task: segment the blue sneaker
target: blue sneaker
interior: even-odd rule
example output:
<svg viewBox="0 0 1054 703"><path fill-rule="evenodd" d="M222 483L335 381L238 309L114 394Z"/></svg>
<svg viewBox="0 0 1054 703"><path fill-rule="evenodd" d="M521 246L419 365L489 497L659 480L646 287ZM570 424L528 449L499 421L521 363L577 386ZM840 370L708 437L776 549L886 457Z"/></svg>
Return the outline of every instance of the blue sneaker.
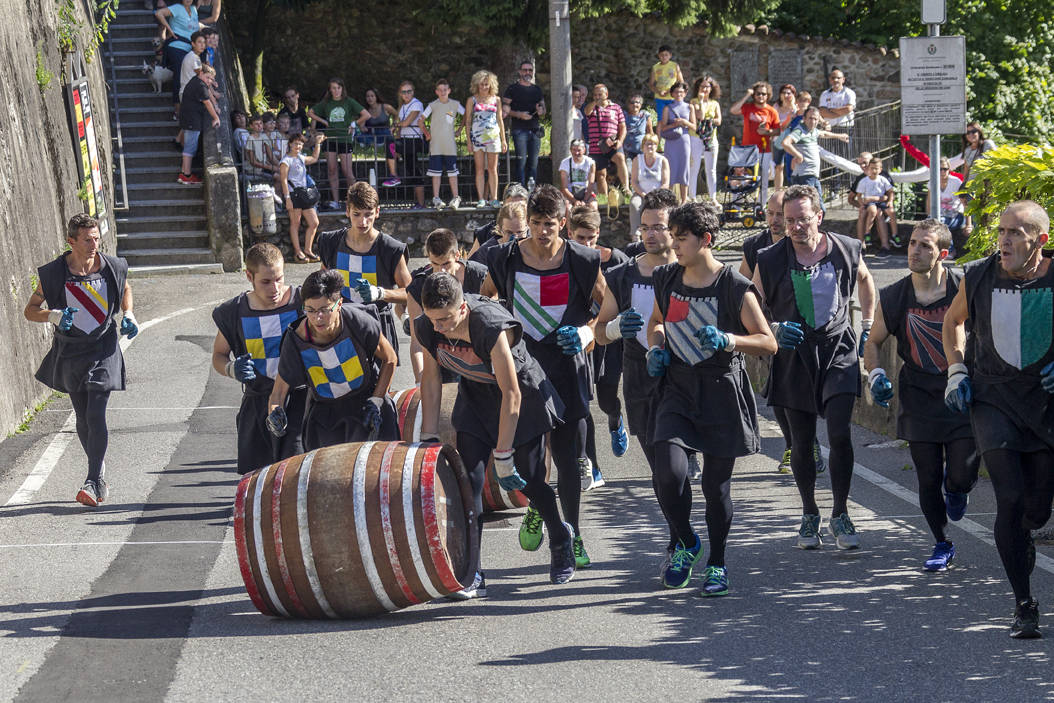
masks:
<svg viewBox="0 0 1054 703"><path fill-rule="evenodd" d="M663 585L670 589L686 587L691 577L693 567L702 556L703 549L699 538L696 534L694 545L690 548L685 547L682 542L678 542L673 554L670 565L663 574Z"/></svg>
<svg viewBox="0 0 1054 703"><path fill-rule="evenodd" d="M945 541L936 543L931 556L925 563L924 567L926 571L934 572L946 570L954 558L955 552L954 546L951 542Z"/></svg>
<svg viewBox="0 0 1054 703"><path fill-rule="evenodd" d="M708 566L705 572L703 586L699 595L706 597L715 596L723 596L729 594L729 583L726 567Z"/></svg>
<svg viewBox="0 0 1054 703"><path fill-rule="evenodd" d="M964 493L946 492L946 511L948 519L952 521L959 521L964 517L969 501L969 493Z"/></svg>
<svg viewBox="0 0 1054 703"><path fill-rule="evenodd" d="M551 561L550 568L550 581L554 584L563 584L568 582L573 578L576 568L576 560L574 552L574 537L573 528L564 521L563 525L567 533L567 538L563 543L554 545L551 535L550 540Z"/></svg>
<svg viewBox="0 0 1054 703"><path fill-rule="evenodd" d="M621 457L626 454L628 449L629 439L622 419L620 415L618 427L610 431L611 437L611 446L613 454L617 457Z"/></svg>

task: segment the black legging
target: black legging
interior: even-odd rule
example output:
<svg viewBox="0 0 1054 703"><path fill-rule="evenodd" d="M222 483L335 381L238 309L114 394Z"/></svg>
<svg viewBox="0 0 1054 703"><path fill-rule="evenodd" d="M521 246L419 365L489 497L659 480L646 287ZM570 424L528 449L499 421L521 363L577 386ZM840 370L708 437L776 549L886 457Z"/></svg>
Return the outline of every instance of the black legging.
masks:
<svg viewBox="0 0 1054 703"><path fill-rule="evenodd" d="M945 530L948 520L943 490L954 493L968 493L976 482L980 461L973 438L964 438L945 443L910 441L909 448L918 478L920 507L936 541L941 542L948 541Z"/></svg>
<svg viewBox="0 0 1054 703"><path fill-rule="evenodd" d="M790 450L792 446L790 427L785 408L778 406L774 406L773 410L775 418L780 428L785 444L785 450Z"/></svg>
<svg viewBox="0 0 1054 703"><path fill-rule="evenodd" d="M655 453L657 465L656 477L660 503L681 543L687 545L694 543L694 532L691 525L692 492L688 474L688 452L681 446L665 440L655 444ZM707 566L725 566L725 544L730 530L733 514L733 506L730 493L731 479L735 458L717 457L702 453L702 490L706 505L705 517L710 548Z"/></svg>
<svg viewBox="0 0 1054 703"><path fill-rule="evenodd" d="M483 516L482 492L486 477L486 468L493 448L477 437L468 433L458 432L456 438L457 450L467 471L472 491L473 508L477 516L477 531L480 545L482 545ZM518 470L523 477L523 471L519 469L519 454L515 458ZM479 571L479 563L477 562L475 570ZM529 457L525 457L524 461L530 461Z"/></svg>
<svg viewBox="0 0 1054 703"><path fill-rule="evenodd" d="M564 520L572 526L575 536L579 535L579 521L581 490L581 484L577 462L585 450L588 423L585 416L559 425L550 432L550 446L554 465L557 471L559 497ZM544 484L544 465L541 479ZM541 510L540 506L534 505L537 509Z"/></svg>
<svg viewBox="0 0 1054 703"><path fill-rule="evenodd" d="M77 391L69 393L76 417L76 428L79 440L88 458L88 467L87 480L98 480L103 478L104 468L104 459L108 444L108 431L106 423L106 409L110 393L109 391Z"/></svg>
<svg viewBox="0 0 1054 703"><path fill-rule="evenodd" d="M829 465L833 497L832 518L847 512L847 503L853 472L854 456L850 428L850 421L856 397L850 394L837 394L827 401L824 414L830 447ZM819 515L819 510L815 498L816 468L814 453L810 451L792 452L791 467L802 502L804 514ZM786 414L789 426L792 446L812 447L816 437L817 415L808 412L786 408Z"/></svg>
<svg viewBox="0 0 1054 703"><path fill-rule="evenodd" d="M607 416L609 431L616 430L621 419L622 406L618 393L618 386L617 381L615 384L599 383L595 385L597 405ZM587 422L586 455L591 460L593 467L600 469L597 457L595 424L591 415L586 418Z"/></svg>
<svg viewBox="0 0 1054 703"><path fill-rule="evenodd" d="M659 489L656 468L656 464L655 445L647 445L642 437L638 436L638 441L645 456L651 472L651 477L653 490L669 530L669 541L667 547L668 551L675 548L677 541L677 537L672 523L659 496ZM690 492L691 488L690 483L690 479L686 474L684 490Z"/></svg>
<svg viewBox="0 0 1054 703"><path fill-rule="evenodd" d="M994 536L1000 557L1017 601L1027 600L1031 597L1030 578L1032 564L1028 553L1031 540L1030 531L1044 526L1051 515L1051 504L1054 497L1054 451L1023 453L1010 450L998 449L985 452L983 458L990 475L996 499L997 513L994 529Z"/></svg>

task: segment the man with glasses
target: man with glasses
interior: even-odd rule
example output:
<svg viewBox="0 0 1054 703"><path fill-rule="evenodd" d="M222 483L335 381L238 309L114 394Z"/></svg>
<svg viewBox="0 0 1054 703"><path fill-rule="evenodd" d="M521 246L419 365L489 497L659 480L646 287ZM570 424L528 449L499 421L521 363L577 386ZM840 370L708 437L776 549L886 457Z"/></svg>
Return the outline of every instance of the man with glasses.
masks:
<svg viewBox="0 0 1054 703"><path fill-rule="evenodd" d="M816 437L817 417L825 418L831 451L828 459L834 504L828 526L839 549L859 549L860 540L846 510L854 463L850 424L852 410L861 389L859 357L872 325L876 295L872 277L862 259L862 245L855 239L819 229L824 216L815 189L797 184L787 189L783 202L785 238L759 253L753 280L767 306L779 349L772 362L767 404L785 409L793 447L811 447ZM791 454L791 467L804 508L796 545L803 549L817 549L822 545L819 510L814 496L817 468L812 451ZM850 300L858 287L863 330L859 341L850 321Z"/></svg>
<svg viewBox="0 0 1054 703"><path fill-rule="evenodd" d="M779 113L768 101L772 94L771 84L758 80L730 109L731 114L743 116L743 128L741 146L757 146L761 156L760 169L760 203L768 202L768 184L772 163L772 140L781 133L781 124Z"/></svg>
<svg viewBox="0 0 1054 703"><path fill-rule="evenodd" d="M531 60L524 60L519 67L519 80L507 87L502 100L504 106L505 114L511 118L511 131L516 154L516 165L515 180L525 186L536 178L538 157L542 134L539 118L545 116L546 110L543 91L534 82L535 67Z"/></svg>

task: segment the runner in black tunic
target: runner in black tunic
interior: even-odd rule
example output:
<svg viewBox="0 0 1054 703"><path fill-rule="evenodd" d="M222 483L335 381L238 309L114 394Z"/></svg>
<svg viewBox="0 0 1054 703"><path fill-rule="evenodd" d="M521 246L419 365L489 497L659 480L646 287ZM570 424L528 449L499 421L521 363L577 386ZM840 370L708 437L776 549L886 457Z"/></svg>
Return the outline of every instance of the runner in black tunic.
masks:
<svg viewBox="0 0 1054 703"><path fill-rule="evenodd" d="M289 429L281 439L274 438L267 429L268 402L277 374L282 337L289 325L300 316L301 303L299 289L285 284L283 255L280 250L272 244L260 243L249 248L245 256L246 275L253 289L215 307L212 316L218 330L214 340L212 366L218 372L243 383L243 396L237 418L237 472L244 474L302 452L301 429L307 394L305 387L289 391L285 410L289 419Z"/></svg>
<svg viewBox="0 0 1054 703"><path fill-rule="evenodd" d="M592 383L587 357L589 346L593 341L594 301L602 301L605 289L598 252L565 240L560 236L566 222L566 203L561 193L552 185L540 185L531 195L527 208L531 237L492 248L488 262L489 274L483 288L484 296L496 293L516 319L523 325L527 350L537 361L557 390L565 407L562 423L551 431L550 444L558 476L558 491L564 518L573 528L576 565L582 568L590 564L578 525L581 490L578 462L584 451ZM541 521L535 507L530 507L521 527L520 546L529 550L537 549L541 541Z"/></svg>
<svg viewBox="0 0 1054 703"><path fill-rule="evenodd" d="M964 279L946 315L943 330L944 351L949 364L945 403L961 412L969 411L977 447L989 472L996 498L995 542L1015 597L1015 618L1011 628L1012 638L1039 638L1037 601L1032 598L1030 576L1035 564L1035 550L1030 531L1041 528L1050 519L1054 484L1054 373L1054 264L1042 247L1049 242L1049 215L1034 201L1021 201L1011 204L998 220L998 253L966 266ZM972 328L966 339L967 320Z"/></svg>
<svg viewBox="0 0 1054 703"><path fill-rule="evenodd" d="M874 326L865 346L865 366L870 369L868 385L875 404L886 408L894 395L893 386L880 362L879 349L889 335L896 336L898 354L903 363L898 373L898 406L897 438L907 440L918 478L920 506L936 541L931 557L923 564L926 571L944 571L955 556L955 548L946 533L947 521L961 519L965 511L969 492L977 479L979 462L968 417L947 408L944 402L946 361L942 344L942 328L945 314L960 285L961 274L942 266L952 242L950 230L936 219L921 221L913 230L908 246L908 264L912 274L881 290Z"/></svg>
<svg viewBox="0 0 1054 703"><path fill-rule="evenodd" d="M351 223L350 227L321 233L315 246L324 268L339 271L344 279L343 298L351 302L368 304L376 307L382 327L383 334L395 351L398 360L399 343L396 324L392 306L406 303L405 287L412 281L405 257L406 245L375 229L374 225L379 213L379 200L375 189L361 180L349 187L347 195L347 216Z"/></svg>
<svg viewBox="0 0 1054 703"><path fill-rule="evenodd" d="M287 431L288 419L283 409L289 389L307 385L311 398L303 423L303 444L306 451L341 443L372 440L397 441L399 437L395 408L388 391L396 363L395 352L383 336L374 309L354 303L345 303L341 295L343 280L337 271L316 271L308 276L301 289L305 316L292 324L282 340L278 373L269 402L268 429L278 438Z"/></svg>
<svg viewBox="0 0 1054 703"><path fill-rule="evenodd" d="M858 549L859 538L846 510L854 463L850 424L853 405L860 392L859 354L872 324L875 295L874 283L861 255L861 246L857 240L818 229L824 217L816 191L809 186L790 186L784 196L784 224L788 236L759 253L754 281L773 320L772 329L781 348L772 360L768 399L769 406L786 408L794 447L813 446L817 417L825 417L831 450L829 460L833 499L829 529L840 549ZM792 453L792 470L804 509L796 545L811 550L821 546L819 509L815 499L816 467L812 451ZM850 299L858 285L863 332L859 343L849 320Z"/></svg>
<svg viewBox="0 0 1054 703"><path fill-rule="evenodd" d="M743 255L738 271L745 277L752 280L756 266L758 253L762 250L780 241L786 235L783 220L783 200L786 188L779 188L771 191L765 210L765 214L768 227L761 232L744 239L742 246ZM777 467L779 473L790 473L792 450L791 435L785 409L781 407L773 407L773 413L784 440L785 448ZM813 451L818 473L823 473L827 468L820 451L818 442L814 442ZM762 396L767 396L769 379L766 379L766 386L762 391Z"/></svg>
<svg viewBox="0 0 1054 703"><path fill-rule="evenodd" d="M421 385L422 403L422 441L437 440L442 389L440 370L452 372L459 380L451 421L457 435L457 447L471 478L478 529L482 531L482 493L488 461L493 453L499 483L521 488L547 521L550 536L557 535L552 551L550 578L555 583L564 583L573 576L575 563L571 537L562 527L554 493L545 480L545 435L554 427L563 408L555 389L527 350L522 338L522 326L497 302L474 294L463 294L456 278L442 271L427 277L421 294L425 312L415 320L416 334L425 352ZM478 568L475 582L459 595L464 598L485 594L485 577ZM518 484L513 476L523 477Z"/></svg>
<svg viewBox="0 0 1054 703"><path fill-rule="evenodd" d="M702 490L706 503L706 518L710 552L701 595L716 596L728 594L728 576L725 564L725 545L732 520L731 479L735 458L758 452L760 445L755 403L742 354L772 355L777 345L767 326L756 291L750 281L715 259L712 250L720 225L721 207L711 202L685 204L670 212L669 221L677 263L660 266L652 272L656 304L649 321L647 365L650 375L664 377L654 419L654 451L659 500L678 538L673 558L662 579L666 588L681 588L689 583L694 565L703 556L703 545L691 526L691 488L686 482L689 450L702 454Z"/></svg>
<svg viewBox="0 0 1054 703"><path fill-rule="evenodd" d="M620 340L605 346L596 345L590 356L597 406L607 416L612 452L617 458L623 456L628 448L628 438L622 418L622 409L618 394L618 388L622 370L622 344ZM598 246L601 219L599 213L588 206L576 206L572 211L568 225L569 239L599 252L601 257L601 271L605 278L612 268L629 261L628 257L619 250ZM591 413L587 417L587 432L586 455L580 462L580 475L584 492L604 485L604 479L597 458L594 420Z"/></svg>
<svg viewBox="0 0 1054 703"><path fill-rule="evenodd" d="M652 475L653 490L658 498L655 457L652 436L654 411L658 400L662 377L651 377L646 369L647 333L645 325L651 317L655 304L652 273L658 266L676 262L668 222L669 211L677 206L677 197L669 189L657 189L645 195L641 207L641 228L645 251L633 259L608 271L605 275L607 289L597 321L597 340L601 345L621 340L623 350L622 383L629 433L637 438L648 462ZM665 560L660 570L661 575L669 565L677 540L673 525L664 511L670 534ZM683 490L691 492L690 475ZM693 452L690 464L698 465Z"/></svg>
<svg viewBox="0 0 1054 703"><path fill-rule="evenodd" d="M430 263L414 271L411 282L407 288L407 311L412 321L422 314L421 293L425 281L432 272L445 271L456 277L464 293L478 294L487 274L487 267L483 264L461 259L457 236L449 229L441 228L432 231L425 240L424 249ZM416 330L411 326L410 360L416 381L420 382L423 359L421 348L416 338ZM450 371L443 371L442 375L444 383L457 381Z"/></svg>
<svg viewBox="0 0 1054 703"><path fill-rule="evenodd" d="M36 373L36 379L55 390L69 394L75 413L78 438L88 458L87 479L75 497L78 502L93 508L108 499L104 460L108 441L106 410L110 392L125 390L125 364L118 342L120 334L132 339L139 331L132 309L132 293L127 281L127 264L124 259L110 256L99 251L100 240L98 220L85 214L77 214L67 224L67 243L71 249L37 270L38 284L24 310L24 316L32 322L51 323L56 328L50 349ZM118 325L119 312L124 316Z"/></svg>
<svg viewBox="0 0 1054 703"><path fill-rule="evenodd" d="M525 208L529 193L521 184L515 182L507 185L503 193L502 206L497 213L494 221L487 223L475 231L473 245L470 250L468 258L473 261L486 265L488 253L490 248L506 242L511 238L521 238L527 236L526 217ZM502 221L510 217L510 211L506 210L506 206L518 203L523 204L523 221L518 228L505 227Z"/></svg>

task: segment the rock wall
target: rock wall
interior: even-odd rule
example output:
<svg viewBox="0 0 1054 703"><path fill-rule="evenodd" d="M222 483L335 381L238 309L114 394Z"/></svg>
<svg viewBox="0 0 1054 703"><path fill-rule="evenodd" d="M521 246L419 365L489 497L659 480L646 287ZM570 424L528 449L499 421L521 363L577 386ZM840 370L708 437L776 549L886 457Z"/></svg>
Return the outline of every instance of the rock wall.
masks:
<svg viewBox="0 0 1054 703"><path fill-rule="evenodd" d="M275 96L286 84L297 84L304 99L312 101L323 96L329 76L343 76L350 94L359 100L368 87L378 88L387 100L395 102L398 81L408 78L417 84L416 97L427 103L433 96L434 81L442 76L451 81L454 97L465 101L472 72L485 67L497 73L503 87L515 79L519 61L529 52L515 42L493 47L465 28L428 25L415 19L416 3L411 0L389 0L383 14L342 0L316 0L302 11L276 7L271 9L264 67L265 84ZM622 102L632 91L647 94L647 80L659 44L669 44L689 83L705 73L713 74L723 89L722 107L726 110L754 80L763 79L777 84L790 82L817 95L827 87L826 75L832 67L840 67L858 96L859 110L899 98L899 62L894 49L773 32L764 27L745 26L737 37L714 40L698 27L671 27L653 18L619 14L597 19L574 19L571 31L574 83L606 82L615 100ZM256 1L233 0L225 6L230 14L232 29L243 53L247 50ZM548 54L541 55L538 62L538 82L548 91ZM740 133L739 119L725 119L723 142ZM392 18L398 18L398 32L392 32Z"/></svg>
<svg viewBox="0 0 1054 703"><path fill-rule="evenodd" d="M32 376L50 344L51 326L27 322L21 314L36 282L35 269L63 251L65 224L72 215L86 209L76 195L80 182L65 101L64 63L58 48L56 2L52 0L0 0L0 90L0 104L7 106L0 123L0 227L5 234L0 240L0 258L4 263L4 284L7 294L0 297L0 336L5 342L0 359L0 378L4 379L5 392L0 395L0 432L9 432L22 421L23 413L51 392ZM94 117L106 203L112 205L109 115L100 58L86 66L94 105ZM116 233L111 214L104 249L111 254L116 249ZM91 26L80 0L73 7L81 24ZM46 88L41 89L44 71L53 74ZM87 41L88 33L82 26L79 31L82 44Z"/></svg>

